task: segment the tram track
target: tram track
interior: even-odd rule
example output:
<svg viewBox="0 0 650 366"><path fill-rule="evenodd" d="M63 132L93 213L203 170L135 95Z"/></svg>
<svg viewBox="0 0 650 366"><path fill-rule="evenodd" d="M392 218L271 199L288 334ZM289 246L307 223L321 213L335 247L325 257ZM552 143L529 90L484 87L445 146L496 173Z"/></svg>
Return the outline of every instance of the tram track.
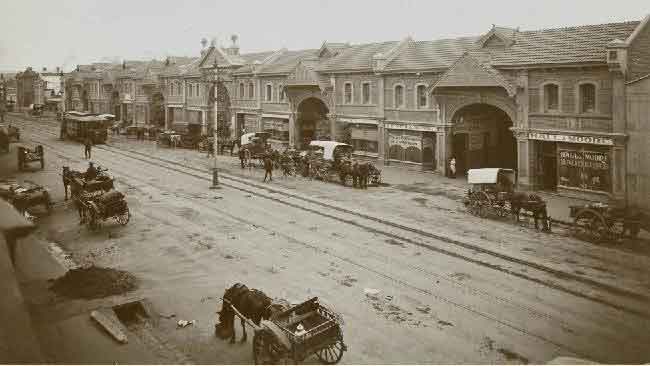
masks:
<svg viewBox="0 0 650 366"><path fill-rule="evenodd" d="M523 259L514 257L439 234L432 233L378 217L359 212L301 195L261 185L255 182L227 174L220 174L221 178L232 183L226 183L222 181L221 185L281 203L285 205L349 224L388 237L406 242L420 247L510 275L610 307L617 310L650 319L650 314L646 311L619 304L612 301L564 286L558 283L506 268L501 264L497 264L470 256L394 233L361 223L357 220L334 215L317 209L286 200L288 198L331 210L360 219L365 220L426 238L450 244L464 250L467 250L526 268L534 269L563 281L571 282L587 286L617 296L647 303L650 301L648 296L559 270ZM97 145L96 148L165 169L197 178L209 182L208 171L154 156L149 155L127 148L116 148L109 145ZM57 134L46 130L38 131L53 136ZM272 195L281 195L285 198L279 198ZM22 125L29 128L34 126Z"/></svg>
<svg viewBox="0 0 650 366"><path fill-rule="evenodd" d="M354 260L347 256L341 255L331 250L325 250L321 247L295 237L279 232L274 229L235 215L212 204L194 200L192 204L204 207L245 224L251 225L275 232L280 236L291 242L316 251L321 254L326 255L373 274L391 282L442 302L490 321L514 330L522 334L539 340L577 355L585 357L581 352L571 347L530 331L525 328L504 320L485 312L476 309L472 306L460 303L450 298L437 293L433 289L423 288L388 273L384 270L375 268ZM568 325L554 316L504 298L498 297L468 285L454 281L420 267L398 261L392 260L392 263L401 265L434 279L444 279L458 286L469 290L482 297L486 300L495 300L513 308L518 308L532 316L545 319L561 327ZM153 183L145 179L121 172L121 175L131 181L142 183L164 192L170 192L167 187ZM47 147L61 156L65 156L70 153L60 150L52 146ZM367 250L369 249L358 245L358 249ZM194 176L193 178L204 180L201 176Z"/></svg>

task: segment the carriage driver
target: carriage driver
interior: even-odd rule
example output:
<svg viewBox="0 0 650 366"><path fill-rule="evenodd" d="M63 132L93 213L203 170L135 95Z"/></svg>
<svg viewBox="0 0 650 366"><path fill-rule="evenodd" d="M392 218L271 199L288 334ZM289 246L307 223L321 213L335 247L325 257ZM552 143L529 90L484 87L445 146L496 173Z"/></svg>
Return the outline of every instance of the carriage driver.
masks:
<svg viewBox="0 0 650 366"><path fill-rule="evenodd" d="M93 162L89 162L89 165L85 173L85 179L88 180L92 180L96 178L98 174L97 170L94 166L94 164Z"/></svg>

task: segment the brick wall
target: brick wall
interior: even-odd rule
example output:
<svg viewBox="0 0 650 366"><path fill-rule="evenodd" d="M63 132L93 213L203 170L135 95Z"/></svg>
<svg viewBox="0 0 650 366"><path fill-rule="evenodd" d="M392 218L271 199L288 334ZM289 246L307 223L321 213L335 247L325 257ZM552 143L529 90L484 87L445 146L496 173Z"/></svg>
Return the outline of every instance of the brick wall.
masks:
<svg viewBox="0 0 650 366"><path fill-rule="evenodd" d="M529 75L529 113L543 113L541 96L543 92L543 85L548 82L554 82L559 84L560 88L560 109L559 113L577 113L576 109L578 92L578 86L580 82L595 82L597 86L597 114L602 115L610 115L612 111L612 85L610 73L606 67L600 67L582 70L572 68L558 69L530 70Z"/></svg>
<svg viewBox="0 0 650 366"><path fill-rule="evenodd" d="M637 37L629 48L628 59L629 70L628 77L629 80L633 80L646 75L650 73L650 24L649 22Z"/></svg>

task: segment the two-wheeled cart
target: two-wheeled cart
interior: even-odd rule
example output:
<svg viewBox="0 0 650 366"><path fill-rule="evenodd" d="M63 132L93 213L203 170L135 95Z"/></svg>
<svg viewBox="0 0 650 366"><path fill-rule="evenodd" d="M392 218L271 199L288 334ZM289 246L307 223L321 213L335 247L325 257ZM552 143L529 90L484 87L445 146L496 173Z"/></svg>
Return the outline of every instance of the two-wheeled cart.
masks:
<svg viewBox="0 0 650 366"><path fill-rule="evenodd" d="M571 231L574 236L596 242L600 242L608 240L612 241L616 241L626 236L634 238L638 235L641 229L650 231L650 219L639 210L634 209L627 207L621 207L600 203L577 206L570 206L570 217L575 218Z"/></svg>
<svg viewBox="0 0 650 366"><path fill-rule="evenodd" d="M234 311L254 329L253 348L253 355L256 364L272 364L291 359L295 364L315 354L322 364L335 364L339 362L347 348L343 340L342 326L343 322L340 316L318 301L318 297L313 298L274 315L271 319L261 321L259 326L255 325L252 321L244 316L231 304Z"/></svg>

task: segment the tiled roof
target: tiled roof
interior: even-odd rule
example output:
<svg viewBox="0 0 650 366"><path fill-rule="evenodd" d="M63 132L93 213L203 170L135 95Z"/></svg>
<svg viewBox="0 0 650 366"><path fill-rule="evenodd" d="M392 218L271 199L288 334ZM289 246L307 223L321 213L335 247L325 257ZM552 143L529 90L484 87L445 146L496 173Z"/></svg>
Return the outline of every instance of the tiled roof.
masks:
<svg viewBox="0 0 650 366"><path fill-rule="evenodd" d="M429 41L424 41L410 42L393 60L388 63L384 69L386 71L411 70L433 69L440 68L447 68L467 50L473 48L477 38L473 37L463 37L465 38L448 39Z"/></svg>
<svg viewBox="0 0 650 366"><path fill-rule="evenodd" d="M251 64L256 61L260 61L260 62L264 60L268 57L272 55L276 51L263 51L265 52L261 52L251 53L241 54L240 57L244 60L245 64Z"/></svg>
<svg viewBox="0 0 650 366"><path fill-rule="evenodd" d="M348 48L341 50L341 53L321 64L317 71L359 70L372 69L372 56L378 53L382 53L383 54L389 51L399 43L395 41L389 41L391 42L373 43L356 45L352 45Z"/></svg>
<svg viewBox="0 0 650 366"><path fill-rule="evenodd" d="M515 44L503 50L489 50L492 59L491 64L495 66L537 64L548 64L594 62L606 62L605 45L615 39L626 39L634 30L639 23L638 21L582 26L564 28L517 32L514 36Z"/></svg>
<svg viewBox="0 0 650 366"><path fill-rule="evenodd" d="M307 50L286 51L273 60L265 64L260 65L258 73L263 74L287 74L291 72L301 60L316 57L318 50L316 49L309 49Z"/></svg>
<svg viewBox="0 0 650 366"><path fill-rule="evenodd" d="M180 76L183 71L184 71L186 66L193 63L196 63L201 59L197 57L175 57L170 59L170 64L164 67L160 72L160 76L165 77Z"/></svg>

